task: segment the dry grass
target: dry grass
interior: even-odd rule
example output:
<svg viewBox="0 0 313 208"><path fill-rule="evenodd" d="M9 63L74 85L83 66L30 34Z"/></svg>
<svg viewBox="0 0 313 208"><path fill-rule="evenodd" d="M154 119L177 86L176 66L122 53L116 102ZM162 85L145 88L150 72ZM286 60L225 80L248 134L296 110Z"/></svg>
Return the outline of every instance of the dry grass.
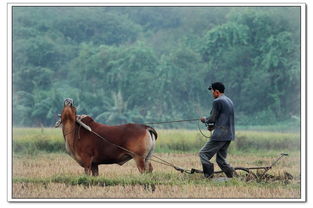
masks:
<svg viewBox="0 0 313 208"><path fill-rule="evenodd" d="M281 187L269 187L271 188L253 187L248 186L239 188L236 186L212 186L190 185L181 186L175 185L167 186L169 185L162 185L156 186L155 190L147 189L140 185L120 186L122 185L104 187L94 186L90 186L88 187L80 185L73 186L69 186L65 184L57 184L53 183L45 185L35 184L28 184L18 183L13 185L14 193L14 198L27 198L42 199L57 198L64 199L62 198L71 199L81 198L96 199L127 199L138 198L161 199L173 199L178 198L201 199L226 199L230 198L243 199L249 199L253 198L264 199L274 198L287 199L294 199L299 197L300 191L296 189L288 189Z"/></svg>
<svg viewBox="0 0 313 208"><path fill-rule="evenodd" d="M167 199L176 198L195 198L199 199L208 198L208 199L215 198L221 199L226 198L264 198L268 199L275 198L300 198L300 168L299 164L300 158L299 153L292 153L289 157L280 161L274 169L268 172L272 175L280 176L286 171L293 175L294 179L287 184L282 181L266 182L258 183L254 181L246 182L239 178L235 178L225 182L204 179L201 174L188 175L179 173L172 168L153 162L154 172L151 174L140 175L133 160L122 166L116 165L101 165L99 170L100 174L99 178L103 177L109 180L115 180L120 183L114 186L80 185L73 185L65 183L46 182L42 183L23 182L18 180L13 183L13 198L98 198L102 199L109 198L163 198ZM17 155L13 157L13 179L21 179L26 178L47 180L56 176L79 177L83 176L83 169L68 155L62 153L40 154L35 156L21 155ZM247 167L256 166L268 166L277 156L264 156L249 154L244 155L229 155L229 162L234 166L243 166ZM158 156L179 166L185 168L194 168L201 169L200 162L197 154L160 154L159 152ZM136 183L141 180L150 181L147 186L139 183ZM124 183L124 180L134 180L135 184ZM150 184L158 184L154 186Z"/></svg>

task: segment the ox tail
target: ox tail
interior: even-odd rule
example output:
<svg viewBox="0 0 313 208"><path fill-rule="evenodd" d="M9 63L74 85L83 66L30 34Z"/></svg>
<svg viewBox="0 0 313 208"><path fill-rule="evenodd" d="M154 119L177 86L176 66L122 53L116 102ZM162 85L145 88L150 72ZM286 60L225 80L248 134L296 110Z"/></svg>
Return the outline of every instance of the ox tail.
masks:
<svg viewBox="0 0 313 208"><path fill-rule="evenodd" d="M146 126L146 128L149 132L152 138L153 136L155 141L156 140L157 140L158 135L155 129L149 126Z"/></svg>
<svg viewBox="0 0 313 208"><path fill-rule="evenodd" d="M145 158L146 163L151 157L154 151L155 147L155 143L158 135L155 129L151 127L147 126L147 130L150 134L152 144L146 157Z"/></svg>

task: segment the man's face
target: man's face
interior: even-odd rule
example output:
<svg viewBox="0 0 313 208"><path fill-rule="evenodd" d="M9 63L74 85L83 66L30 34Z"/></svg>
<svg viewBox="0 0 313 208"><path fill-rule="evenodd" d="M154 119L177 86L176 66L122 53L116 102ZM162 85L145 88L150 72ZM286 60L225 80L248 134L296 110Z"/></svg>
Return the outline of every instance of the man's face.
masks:
<svg viewBox="0 0 313 208"><path fill-rule="evenodd" d="M220 93L219 90L215 90L211 89L212 96L215 98L219 97Z"/></svg>

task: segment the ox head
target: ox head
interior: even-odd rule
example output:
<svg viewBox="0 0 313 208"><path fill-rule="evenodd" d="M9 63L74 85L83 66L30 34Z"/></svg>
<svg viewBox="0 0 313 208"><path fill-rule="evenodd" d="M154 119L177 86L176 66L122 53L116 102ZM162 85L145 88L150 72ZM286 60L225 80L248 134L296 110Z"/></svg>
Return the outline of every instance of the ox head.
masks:
<svg viewBox="0 0 313 208"><path fill-rule="evenodd" d="M61 116L62 122L69 120L71 121L75 121L76 119L76 109L74 105L73 99L69 98L66 98L64 101L64 106Z"/></svg>
<svg viewBox="0 0 313 208"><path fill-rule="evenodd" d="M73 99L69 98L66 98L64 101L64 107L67 106L73 106L74 102L73 103Z"/></svg>

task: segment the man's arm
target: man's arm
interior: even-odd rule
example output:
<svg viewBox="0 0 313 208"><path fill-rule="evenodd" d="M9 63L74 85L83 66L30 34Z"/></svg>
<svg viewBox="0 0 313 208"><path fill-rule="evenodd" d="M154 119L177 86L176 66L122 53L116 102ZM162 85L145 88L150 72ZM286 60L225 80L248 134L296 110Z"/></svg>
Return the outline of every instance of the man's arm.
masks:
<svg viewBox="0 0 313 208"><path fill-rule="evenodd" d="M217 101L213 101L213 104L212 109L210 113L210 116L209 117L205 117L201 118L201 120L202 122L207 124L214 123L215 123L220 113L221 109L221 104Z"/></svg>

